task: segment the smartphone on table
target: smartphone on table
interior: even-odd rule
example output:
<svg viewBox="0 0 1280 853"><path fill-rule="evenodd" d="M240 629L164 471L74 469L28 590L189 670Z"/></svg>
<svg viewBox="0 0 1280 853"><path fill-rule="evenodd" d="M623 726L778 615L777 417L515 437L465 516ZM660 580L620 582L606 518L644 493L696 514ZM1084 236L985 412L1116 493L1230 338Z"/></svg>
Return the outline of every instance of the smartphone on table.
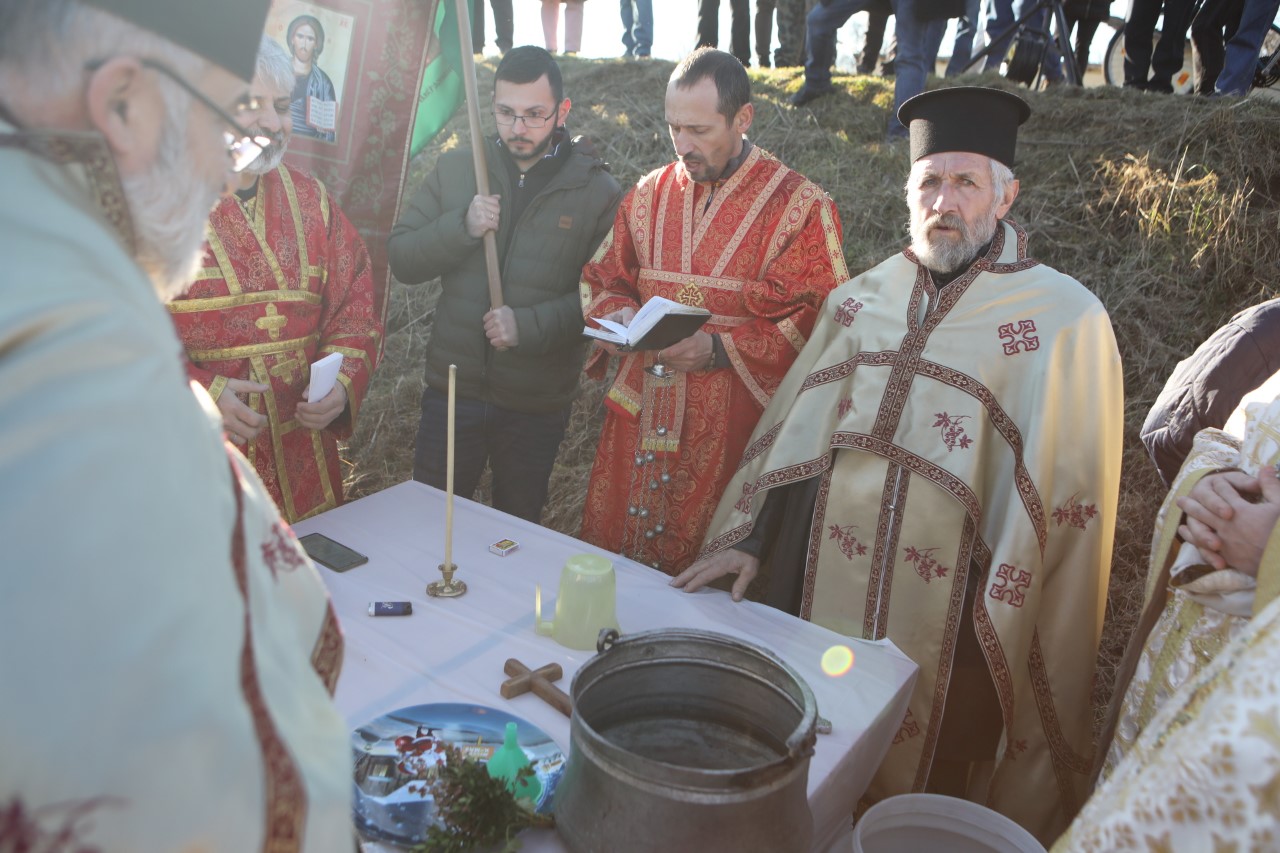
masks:
<svg viewBox="0 0 1280 853"><path fill-rule="evenodd" d="M312 560L336 572L344 572L368 562L368 557L319 533L309 533L298 539Z"/></svg>

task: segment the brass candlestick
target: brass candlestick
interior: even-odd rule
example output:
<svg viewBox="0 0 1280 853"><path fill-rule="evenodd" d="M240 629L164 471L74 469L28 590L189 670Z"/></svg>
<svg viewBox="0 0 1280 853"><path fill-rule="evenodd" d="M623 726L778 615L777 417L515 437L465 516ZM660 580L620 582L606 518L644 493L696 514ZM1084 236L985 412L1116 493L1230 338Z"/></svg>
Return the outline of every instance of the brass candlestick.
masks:
<svg viewBox="0 0 1280 853"><path fill-rule="evenodd" d="M427 585L427 594L433 597L457 597L467 593L467 587L464 581L453 579L458 567L452 563L447 564L441 563L438 567L444 579L443 581L433 581Z"/></svg>
<svg viewBox="0 0 1280 853"><path fill-rule="evenodd" d="M445 580L428 583L427 594L434 597L457 597L466 593L467 587L463 581L453 579L458 567L452 561L453 503L454 489L455 427L456 383L456 365L450 364L449 375L447 403L447 455L445 545L444 562L437 567Z"/></svg>

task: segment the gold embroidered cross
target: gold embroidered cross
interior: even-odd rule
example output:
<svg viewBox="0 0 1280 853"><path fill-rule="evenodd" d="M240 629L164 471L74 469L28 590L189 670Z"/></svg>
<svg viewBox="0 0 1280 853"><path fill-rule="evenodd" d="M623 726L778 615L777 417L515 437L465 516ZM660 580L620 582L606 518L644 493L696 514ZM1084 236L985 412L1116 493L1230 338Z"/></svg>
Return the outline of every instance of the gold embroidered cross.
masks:
<svg viewBox="0 0 1280 853"><path fill-rule="evenodd" d="M279 314L274 304L267 304L265 311L265 316L260 318L255 322L255 326L260 329L267 331L271 341L279 340L281 328L287 324L288 318Z"/></svg>
<svg viewBox="0 0 1280 853"><path fill-rule="evenodd" d="M676 293L675 301L685 305L701 307L704 303L704 298L701 289L692 281L690 281Z"/></svg>
<svg viewBox="0 0 1280 853"><path fill-rule="evenodd" d="M290 358L278 362L268 371L272 377L282 378L286 383L293 384L295 381L295 375L305 363L297 358Z"/></svg>
<svg viewBox="0 0 1280 853"><path fill-rule="evenodd" d="M1269 463L1267 456L1274 455L1276 446L1280 444L1280 432L1269 423L1259 421L1255 427L1269 442L1257 442L1251 450L1249 461L1256 467L1260 468Z"/></svg>

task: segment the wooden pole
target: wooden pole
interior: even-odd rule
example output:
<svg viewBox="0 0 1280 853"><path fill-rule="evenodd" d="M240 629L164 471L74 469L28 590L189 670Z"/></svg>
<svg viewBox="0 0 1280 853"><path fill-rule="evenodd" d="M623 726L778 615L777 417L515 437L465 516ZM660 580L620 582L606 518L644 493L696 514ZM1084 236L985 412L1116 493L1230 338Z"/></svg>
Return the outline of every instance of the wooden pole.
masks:
<svg viewBox="0 0 1280 853"><path fill-rule="evenodd" d="M478 194L488 196L490 191L478 103L478 88L473 55L470 16L467 0L455 0L462 61L462 74L467 106L477 189ZM491 309L497 309L504 305L496 243L496 233L487 229L482 235L488 280Z"/></svg>

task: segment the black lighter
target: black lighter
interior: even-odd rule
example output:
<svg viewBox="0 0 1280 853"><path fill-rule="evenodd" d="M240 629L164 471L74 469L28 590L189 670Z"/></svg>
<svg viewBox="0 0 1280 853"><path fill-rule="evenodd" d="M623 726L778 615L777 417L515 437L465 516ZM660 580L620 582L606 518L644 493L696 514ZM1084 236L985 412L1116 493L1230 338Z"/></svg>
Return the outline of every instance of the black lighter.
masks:
<svg viewBox="0 0 1280 853"><path fill-rule="evenodd" d="M368 614L371 616L406 616L412 614L412 603L407 601L380 601L378 602L371 602L368 607Z"/></svg>

